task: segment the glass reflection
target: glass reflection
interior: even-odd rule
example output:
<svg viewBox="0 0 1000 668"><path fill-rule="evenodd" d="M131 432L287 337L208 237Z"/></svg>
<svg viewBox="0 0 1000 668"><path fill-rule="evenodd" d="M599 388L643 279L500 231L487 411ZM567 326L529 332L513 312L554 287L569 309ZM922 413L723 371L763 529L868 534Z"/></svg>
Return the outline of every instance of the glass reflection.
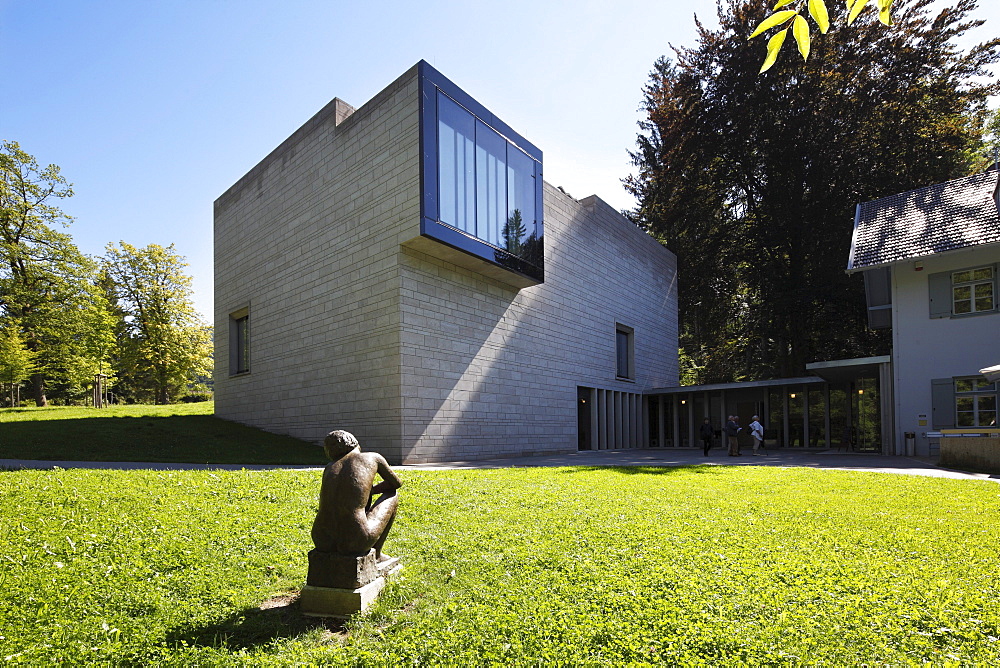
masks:
<svg viewBox="0 0 1000 668"><path fill-rule="evenodd" d="M439 90L437 94L438 136L438 220L494 247L493 262L521 273L540 278L543 265L543 242L537 204L539 193L536 172L538 165L534 159Z"/></svg>
<svg viewBox="0 0 1000 668"><path fill-rule="evenodd" d="M445 96L439 95L438 117L439 121L439 157L438 164L440 196L440 220L475 236L475 119L458 105Z"/></svg>

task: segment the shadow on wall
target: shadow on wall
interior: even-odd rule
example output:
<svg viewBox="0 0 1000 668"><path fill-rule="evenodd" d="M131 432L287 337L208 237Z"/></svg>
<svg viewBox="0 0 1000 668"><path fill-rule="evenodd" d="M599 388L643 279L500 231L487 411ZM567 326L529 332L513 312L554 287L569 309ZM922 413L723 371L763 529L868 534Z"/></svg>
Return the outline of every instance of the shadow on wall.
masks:
<svg viewBox="0 0 1000 668"><path fill-rule="evenodd" d="M455 315L464 319L461 324L435 319L433 313L415 313L403 308L403 367L407 366L407 357L420 356L424 371L433 370L430 377L403 379L402 392L403 415L402 462L432 458L447 458L434 449L453 448L482 429L481 418L463 418L462 413L471 407L480 416L485 412L493 436L502 436L509 425L523 417L515 405L519 397L507 390L498 370L505 367L513 378L520 360L514 360L515 348L511 343L517 336L530 305L525 303L526 294L501 285L486 278L471 278L472 273L409 249L404 249L403 260L408 275L414 280L433 285L438 293L444 288L452 291L452 300L475 312L455 311ZM471 290L483 296L472 304L462 297ZM407 343L407 334L419 337L420 343ZM454 280L443 279L440 275L455 271ZM452 457L464 455L455 451Z"/></svg>

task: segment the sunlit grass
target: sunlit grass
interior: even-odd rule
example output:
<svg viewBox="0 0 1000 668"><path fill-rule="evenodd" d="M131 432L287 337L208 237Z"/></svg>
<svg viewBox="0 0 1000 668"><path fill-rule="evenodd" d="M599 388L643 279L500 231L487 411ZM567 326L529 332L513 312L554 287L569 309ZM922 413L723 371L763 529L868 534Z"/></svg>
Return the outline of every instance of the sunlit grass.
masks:
<svg viewBox="0 0 1000 668"><path fill-rule="evenodd" d="M994 483L853 472L719 466L666 469L521 469L439 472L404 471L401 510L386 551L404 559L404 573L386 589L370 616L349 622L346 630L301 618L295 605L281 605L303 582L320 472L193 472L25 471L0 473L0 661L30 665L53 662L152 665L344 664L349 665L463 664L800 664L994 664L1000 655L1000 608L998 600L1000 486Z"/></svg>

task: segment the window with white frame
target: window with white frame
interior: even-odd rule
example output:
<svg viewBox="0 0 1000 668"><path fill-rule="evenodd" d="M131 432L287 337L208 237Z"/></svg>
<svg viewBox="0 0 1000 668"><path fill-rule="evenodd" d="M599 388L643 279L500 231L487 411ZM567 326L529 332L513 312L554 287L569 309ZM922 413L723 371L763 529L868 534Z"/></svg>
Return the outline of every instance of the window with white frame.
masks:
<svg viewBox="0 0 1000 668"><path fill-rule="evenodd" d="M958 315L993 311L996 305L995 298L995 274L993 265L954 272L952 274L952 313Z"/></svg>
<svg viewBox="0 0 1000 668"><path fill-rule="evenodd" d="M981 377L957 378L954 381L955 405L955 426L960 427L976 427L995 426L997 418L997 392L995 383L988 383Z"/></svg>

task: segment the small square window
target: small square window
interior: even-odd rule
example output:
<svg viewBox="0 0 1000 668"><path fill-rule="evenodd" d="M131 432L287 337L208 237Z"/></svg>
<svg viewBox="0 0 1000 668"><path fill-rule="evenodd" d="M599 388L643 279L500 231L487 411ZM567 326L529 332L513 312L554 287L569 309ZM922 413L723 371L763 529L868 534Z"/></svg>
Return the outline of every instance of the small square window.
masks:
<svg viewBox="0 0 1000 668"><path fill-rule="evenodd" d="M996 307L994 278L994 271L992 267L981 267L952 273L952 292L953 314L960 315L993 311Z"/></svg>
<svg viewBox="0 0 1000 668"><path fill-rule="evenodd" d="M974 427L995 426L997 418L997 403L996 384L986 382L985 378L979 377L954 379L956 427Z"/></svg>

